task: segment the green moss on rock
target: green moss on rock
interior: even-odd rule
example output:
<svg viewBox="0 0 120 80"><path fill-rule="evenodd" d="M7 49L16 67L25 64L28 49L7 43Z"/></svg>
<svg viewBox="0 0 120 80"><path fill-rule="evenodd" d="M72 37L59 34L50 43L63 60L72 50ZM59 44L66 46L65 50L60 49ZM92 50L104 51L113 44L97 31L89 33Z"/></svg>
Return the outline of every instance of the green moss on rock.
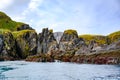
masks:
<svg viewBox="0 0 120 80"><path fill-rule="evenodd" d="M37 32L36 34L35 30L22 30L20 31L16 31L12 32L13 35L16 40L17 52L18 52L20 57L23 59L30 55L36 54L37 44Z"/></svg>
<svg viewBox="0 0 120 80"><path fill-rule="evenodd" d="M6 29L0 29L0 34L4 34L8 32L12 32L10 30Z"/></svg>
<svg viewBox="0 0 120 80"><path fill-rule="evenodd" d="M110 37L111 43L113 42L117 42L116 41L120 40L120 31L116 31L118 32L114 32L108 35L109 39Z"/></svg>
<svg viewBox="0 0 120 80"><path fill-rule="evenodd" d="M91 40L92 42L93 40L100 44L108 44L107 41L108 38L106 36L98 35L93 35L88 34L84 35L79 35L79 38L83 38L86 42L86 44L89 44Z"/></svg>
<svg viewBox="0 0 120 80"><path fill-rule="evenodd" d="M65 29L64 34L77 34L77 31L76 30L68 29L70 30L66 30Z"/></svg>
<svg viewBox="0 0 120 80"><path fill-rule="evenodd" d="M21 37L28 33L35 33L35 30L22 30L20 31L16 31L12 32L13 36L16 38Z"/></svg>
<svg viewBox="0 0 120 80"><path fill-rule="evenodd" d="M53 33L53 29L50 29L49 32L52 33Z"/></svg>

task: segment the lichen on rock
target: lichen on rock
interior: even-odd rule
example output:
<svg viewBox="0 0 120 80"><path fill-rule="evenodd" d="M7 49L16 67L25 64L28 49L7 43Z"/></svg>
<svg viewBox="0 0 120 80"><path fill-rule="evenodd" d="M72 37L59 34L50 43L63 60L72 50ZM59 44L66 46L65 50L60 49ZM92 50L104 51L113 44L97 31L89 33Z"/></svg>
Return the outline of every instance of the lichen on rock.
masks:
<svg viewBox="0 0 120 80"><path fill-rule="evenodd" d="M18 52L20 57L22 58L26 58L27 56L36 54L37 52L37 33L33 30L23 30L21 31L17 31L13 32L14 37L16 41L17 52Z"/></svg>

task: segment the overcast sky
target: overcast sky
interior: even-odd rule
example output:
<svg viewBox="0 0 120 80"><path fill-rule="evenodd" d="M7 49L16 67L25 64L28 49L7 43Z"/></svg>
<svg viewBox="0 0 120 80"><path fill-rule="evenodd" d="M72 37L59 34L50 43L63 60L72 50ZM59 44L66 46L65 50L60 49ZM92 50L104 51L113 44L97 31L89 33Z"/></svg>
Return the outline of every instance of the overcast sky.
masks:
<svg viewBox="0 0 120 80"><path fill-rule="evenodd" d="M63 32L64 30L69 29L76 29L79 34L97 34L106 35L112 32L120 30L120 0L0 0L0 11L2 11L8 14L12 19L20 22L24 22L28 24L35 29L36 29L37 32L41 32L42 28L49 27L47 28L52 29L55 31L53 32L61 31Z"/></svg>

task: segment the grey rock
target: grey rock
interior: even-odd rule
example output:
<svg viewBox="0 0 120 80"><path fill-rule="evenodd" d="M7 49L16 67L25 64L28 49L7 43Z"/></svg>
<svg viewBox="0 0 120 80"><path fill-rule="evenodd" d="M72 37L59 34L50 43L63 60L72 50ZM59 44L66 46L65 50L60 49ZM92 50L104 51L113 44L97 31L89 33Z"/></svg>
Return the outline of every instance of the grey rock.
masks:
<svg viewBox="0 0 120 80"><path fill-rule="evenodd" d="M0 54L1 52L4 44L3 41L3 35L0 35Z"/></svg>
<svg viewBox="0 0 120 80"><path fill-rule="evenodd" d="M63 32L55 32L54 35L55 38L58 44L59 44L61 39L63 35Z"/></svg>
<svg viewBox="0 0 120 80"><path fill-rule="evenodd" d="M42 33L39 33L38 38L38 44L37 53L47 53L49 51L49 47L54 43L56 43L56 39L54 38L54 34L47 29L49 28L44 28L42 31Z"/></svg>
<svg viewBox="0 0 120 80"><path fill-rule="evenodd" d="M27 24L23 24L23 25L17 28L17 31L29 29L27 30L35 30L33 29Z"/></svg>

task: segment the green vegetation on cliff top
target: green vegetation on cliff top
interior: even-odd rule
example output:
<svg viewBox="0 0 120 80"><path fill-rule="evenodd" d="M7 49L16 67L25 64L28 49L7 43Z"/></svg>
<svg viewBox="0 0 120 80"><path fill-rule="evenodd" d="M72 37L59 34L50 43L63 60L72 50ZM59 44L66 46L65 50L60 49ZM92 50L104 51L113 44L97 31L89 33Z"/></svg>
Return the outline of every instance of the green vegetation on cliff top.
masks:
<svg viewBox="0 0 120 80"><path fill-rule="evenodd" d="M111 42L115 42L119 40L120 40L120 31L115 31L117 32L114 32L108 35L108 36L111 40Z"/></svg>
<svg viewBox="0 0 120 80"><path fill-rule="evenodd" d="M52 33L53 33L53 29L50 29L49 32Z"/></svg>
<svg viewBox="0 0 120 80"><path fill-rule="evenodd" d="M19 37L24 36L24 34L28 33L35 32L35 30L22 30L20 31L16 31L12 32L12 33L15 38Z"/></svg>
<svg viewBox="0 0 120 80"><path fill-rule="evenodd" d="M2 12L0 12L0 29L7 29L13 31L18 30L16 29L24 24L25 23L13 21L11 18L4 13Z"/></svg>
<svg viewBox="0 0 120 80"><path fill-rule="evenodd" d="M100 35L92 35L88 34L84 35L79 35L79 38L83 38L86 42L88 45L90 41L94 40L99 43L102 44L107 44L118 41L119 39L120 41L120 31L115 31L117 32L114 32L106 36Z"/></svg>
<svg viewBox="0 0 120 80"><path fill-rule="evenodd" d="M28 32L30 30L21 31L17 31L15 30L18 30L16 29L20 27L25 23L13 21L12 19L3 12L0 12L0 34L2 34L6 32L8 32L15 31L15 32L12 33L17 36L20 35L25 32ZM97 35L88 35L90 34L84 35L79 35L79 37L84 39L85 40L88 45L91 40L95 40L97 42L101 44L106 44L108 37L110 40L110 42L115 42L119 40L120 40L120 31L119 31L112 33L107 36ZM69 35L75 34L76 36L77 32L76 30L68 29L69 30L65 30L64 33L67 34L71 34ZM51 30L48 31L53 32L52 28Z"/></svg>
<svg viewBox="0 0 120 80"><path fill-rule="evenodd" d="M6 29L0 29L0 34L3 34L7 32L12 32L10 30Z"/></svg>
<svg viewBox="0 0 120 80"><path fill-rule="evenodd" d="M64 33L67 34L77 34L77 31L76 30L68 29L70 30L65 30Z"/></svg>
<svg viewBox="0 0 120 80"><path fill-rule="evenodd" d="M107 37L102 35L93 35L88 34L84 35L79 35L79 38L83 38L86 42L86 44L89 44L91 40L92 42L93 40L100 44L107 44Z"/></svg>

